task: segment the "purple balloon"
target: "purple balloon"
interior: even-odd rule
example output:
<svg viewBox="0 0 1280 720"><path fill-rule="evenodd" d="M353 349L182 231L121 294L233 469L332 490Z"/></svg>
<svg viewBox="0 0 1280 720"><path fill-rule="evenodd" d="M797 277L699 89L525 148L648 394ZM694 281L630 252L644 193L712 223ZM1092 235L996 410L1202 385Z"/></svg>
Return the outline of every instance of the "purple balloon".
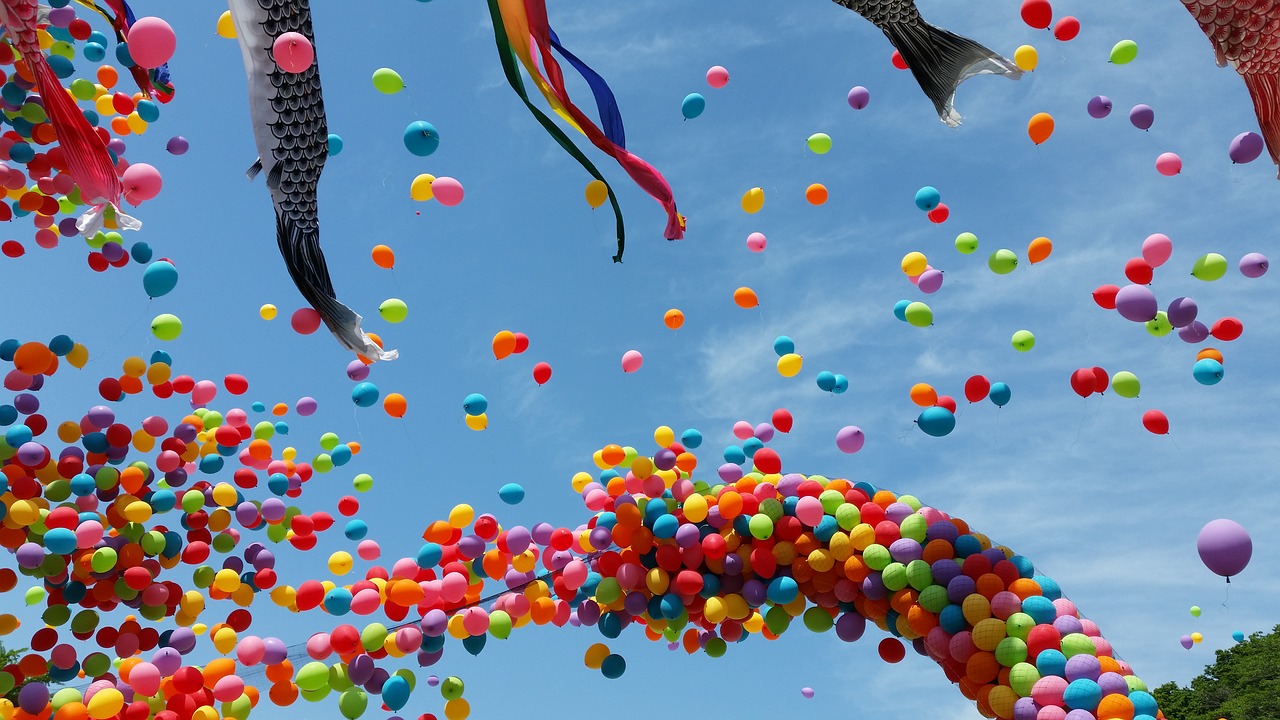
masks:
<svg viewBox="0 0 1280 720"><path fill-rule="evenodd" d="M1133 126L1144 131L1148 130L1152 127L1155 117L1154 110L1149 106L1144 104L1134 105L1130 112L1130 121Z"/></svg>
<svg viewBox="0 0 1280 720"><path fill-rule="evenodd" d="M864 617L856 613L846 612L841 615L837 620L835 624L836 635L843 641L848 642L855 642L863 636L866 628L866 621Z"/></svg>
<svg viewBox="0 0 1280 720"><path fill-rule="evenodd" d="M1228 154L1233 163L1242 164L1251 162L1260 156L1265 146L1263 138L1254 132L1245 132L1238 135L1231 141Z"/></svg>
<svg viewBox="0 0 1280 720"><path fill-rule="evenodd" d="M288 657L288 649L284 642L278 638L274 637L267 637L263 639L264 653L262 662L271 665L278 664Z"/></svg>
<svg viewBox="0 0 1280 720"><path fill-rule="evenodd" d="M33 681L28 683L21 688L18 695L18 704L21 709L30 714L34 715L43 710L50 700L49 688L43 683Z"/></svg>
<svg viewBox="0 0 1280 720"><path fill-rule="evenodd" d="M1260 277L1266 273L1269 267L1269 262L1267 258L1260 253L1248 253L1241 258L1238 266L1240 271L1245 277L1252 278L1256 278Z"/></svg>
<svg viewBox="0 0 1280 720"><path fill-rule="evenodd" d="M1120 289L1117 294L1115 300L1116 309L1123 318L1134 322L1146 322L1155 318L1158 311L1158 302L1153 292L1145 286L1130 284Z"/></svg>
<svg viewBox="0 0 1280 720"><path fill-rule="evenodd" d="M1216 519L1205 525L1200 532L1197 539L1197 549L1203 563L1214 573L1229 578L1240 573L1248 565L1252 552L1252 541L1244 527L1234 521L1227 519Z"/></svg>
<svg viewBox="0 0 1280 720"><path fill-rule="evenodd" d="M369 655L361 654L354 657L348 665L348 677L351 682L357 685L364 685L371 678L376 667L374 660Z"/></svg>
<svg viewBox="0 0 1280 720"><path fill-rule="evenodd" d="M189 148L189 141L182 136L174 136L167 141L166 145L166 149L169 153L177 156L185 154Z"/></svg>
<svg viewBox="0 0 1280 720"><path fill-rule="evenodd" d="M774 436L775 428L769 423L759 423L754 429L754 436L762 442L768 443Z"/></svg>
<svg viewBox="0 0 1280 720"><path fill-rule="evenodd" d="M1089 115L1096 119L1101 119L1106 117L1111 113L1113 106L1112 101L1106 96L1099 95L1092 98L1089 102L1087 108Z"/></svg>
<svg viewBox="0 0 1280 720"><path fill-rule="evenodd" d="M862 430L856 426L847 426L842 428L837 433L836 442L837 447L843 452L852 454L861 450L865 443L865 436Z"/></svg>
<svg viewBox="0 0 1280 720"><path fill-rule="evenodd" d="M1195 320L1188 325L1179 329L1178 332L1180 339L1190 344L1196 344L1202 342L1207 339L1210 333L1209 328L1202 322Z"/></svg>
<svg viewBox="0 0 1280 720"><path fill-rule="evenodd" d="M44 557L44 548L39 544L32 542L25 542L16 551L16 558L19 566L28 569L33 569L38 567L43 563Z"/></svg>
<svg viewBox="0 0 1280 720"><path fill-rule="evenodd" d="M809 699L813 698L815 693L813 689L809 687L804 687L801 689L801 693L804 698Z"/></svg>
<svg viewBox="0 0 1280 720"><path fill-rule="evenodd" d="M358 359L350 361L346 369L346 373L349 379L353 381L361 381L366 379L370 373L370 366Z"/></svg>
<svg viewBox="0 0 1280 720"><path fill-rule="evenodd" d="M1188 326L1196 319L1198 312L1198 307L1194 300L1186 297L1179 297L1172 301L1169 305L1166 311L1168 320L1174 328L1182 328Z"/></svg>
<svg viewBox="0 0 1280 720"><path fill-rule="evenodd" d="M856 86L848 92L848 103L853 109L860 110L866 107L869 102L870 96L868 89L862 86Z"/></svg>
<svg viewBox="0 0 1280 720"><path fill-rule="evenodd" d="M942 286L944 277L942 271L931 268L924 271L917 279L917 286L924 294L932 294L938 291Z"/></svg>
<svg viewBox="0 0 1280 720"><path fill-rule="evenodd" d="M1194 643L1193 638L1189 635L1183 635L1180 639L1180 643L1184 648L1189 650L1193 647Z"/></svg>

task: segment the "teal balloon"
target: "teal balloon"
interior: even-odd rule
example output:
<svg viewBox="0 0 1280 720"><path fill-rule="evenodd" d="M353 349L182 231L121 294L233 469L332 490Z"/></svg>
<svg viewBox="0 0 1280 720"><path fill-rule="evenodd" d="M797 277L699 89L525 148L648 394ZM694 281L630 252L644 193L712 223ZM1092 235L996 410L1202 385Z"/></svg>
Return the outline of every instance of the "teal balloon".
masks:
<svg viewBox="0 0 1280 720"><path fill-rule="evenodd" d="M508 505L516 505L523 501L526 491L520 484L512 482L504 485L499 489L498 493L501 500Z"/></svg>
<svg viewBox="0 0 1280 720"><path fill-rule="evenodd" d="M1212 358L1204 358L1197 361L1193 367L1193 376L1200 384L1208 386L1214 385L1221 381L1224 375L1224 367L1220 362Z"/></svg>
<svg viewBox="0 0 1280 720"><path fill-rule="evenodd" d="M832 392L835 394L841 394L848 390L849 385L849 381L847 377L840 374L835 374L835 383Z"/></svg>
<svg viewBox="0 0 1280 720"><path fill-rule="evenodd" d="M143 286L145 291L150 298L156 298L166 295L175 288L178 280L178 273L175 266L167 261L161 260L152 263L146 268L143 274Z"/></svg>
<svg viewBox="0 0 1280 720"><path fill-rule="evenodd" d="M406 148L413 154L420 157L425 157L430 155L438 149L440 142L440 134L431 123L424 121L415 121L406 127L403 138Z"/></svg>
<svg viewBox="0 0 1280 720"><path fill-rule="evenodd" d="M934 437L942 437L948 435L954 430L956 422L954 414L946 408L938 406L923 409L916 422L920 429L927 434Z"/></svg>
<svg viewBox="0 0 1280 720"><path fill-rule="evenodd" d="M620 677L625 673L626 667L625 659L621 655L615 654L610 654L603 661L600 669L605 678L616 679Z"/></svg>
<svg viewBox="0 0 1280 720"><path fill-rule="evenodd" d="M780 357L795 352L795 345L792 339L787 336L778 336L775 340L773 346L776 354Z"/></svg>
<svg viewBox="0 0 1280 720"><path fill-rule="evenodd" d="M397 711L407 704L411 691L410 684L406 678L396 675L385 680L382 689L382 700L392 712Z"/></svg>
<svg viewBox="0 0 1280 720"><path fill-rule="evenodd" d="M338 155L344 147L344 143L342 139L339 135L330 133L328 136L328 155L331 157Z"/></svg>
<svg viewBox="0 0 1280 720"><path fill-rule="evenodd" d="M359 382L352 390L352 399L355 404L360 407L370 407L377 403L380 394L377 386L370 382Z"/></svg>
<svg viewBox="0 0 1280 720"><path fill-rule="evenodd" d="M705 97L698 93L691 93L682 100L681 111L685 119L694 119L701 115L705 109L706 105Z"/></svg>
<svg viewBox="0 0 1280 720"><path fill-rule="evenodd" d="M899 320L903 322L907 322L906 314L906 309L911 303L911 301L903 299L905 300L899 300L895 305L893 309L894 316Z"/></svg>
<svg viewBox="0 0 1280 720"><path fill-rule="evenodd" d="M480 654L485 647L488 635L483 634L470 637L463 639L462 643L465 650L471 655L476 656Z"/></svg>
<svg viewBox="0 0 1280 720"><path fill-rule="evenodd" d="M463 409L468 415L477 416L484 414L488 406L488 402L484 395L477 393L472 393L464 398Z"/></svg>
<svg viewBox="0 0 1280 720"><path fill-rule="evenodd" d="M999 407L1005 406L1011 399L1011 390L1007 384L1002 382L996 382L991 385L988 397Z"/></svg>
<svg viewBox="0 0 1280 720"><path fill-rule="evenodd" d="M836 378L835 374L825 370L818 373L816 377L816 383L819 389L828 392L833 392L836 384Z"/></svg>

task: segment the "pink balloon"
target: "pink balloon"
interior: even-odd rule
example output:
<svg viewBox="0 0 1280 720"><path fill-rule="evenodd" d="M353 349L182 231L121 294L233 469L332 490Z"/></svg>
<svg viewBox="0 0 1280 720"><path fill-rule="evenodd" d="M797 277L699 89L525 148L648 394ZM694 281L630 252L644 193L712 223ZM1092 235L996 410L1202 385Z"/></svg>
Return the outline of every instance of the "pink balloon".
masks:
<svg viewBox="0 0 1280 720"><path fill-rule="evenodd" d="M133 666L129 676L129 685L138 695L150 696L158 692L162 678L160 670L153 664L149 662L142 662Z"/></svg>
<svg viewBox="0 0 1280 720"><path fill-rule="evenodd" d="M754 436L754 427L749 423L745 421L739 421L734 424L732 429L734 436L741 440L745 440Z"/></svg>
<svg viewBox="0 0 1280 720"><path fill-rule="evenodd" d="M1160 154L1157 159L1155 165L1158 172L1164 176L1173 176L1179 174L1182 169L1182 160L1177 154L1169 152Z"/></svg>
<svg viewBox="0 0 1280 720"><path fill-rule="evenodd" d="M366 560L371 561L380 557L381 553L380 545L376 541L367 539L360 542L357 547L357 553L360 558Z"/></svg>
<svg viewBox="0 0 1280 720"><path fill-rule="evenodd" d="M1173 248L1171 239L1160 233L1149 235L1144 241L1141 252L1142 258L1153 268L1160 267L1170 258Z"/></svg>
<svg viewBox="0 0 1280 720"><path fill-rule="evenodd" d="M130 56L138 66L149 69L157 68L166 63L172 56L176 48L176 38L172 27L163 19L156 17L143 17L134 22L129 29L127 48Z"/></svg>
<svg viewBox="0 0 1280 720"><path fill-rule="evenodd" d="M217 388L216 384L209 380L203 380L196 382L191 394L191 399L194 404L206 404L216 396L217 392Z"/></svg>
<svg viewBox="0 0 1280 720"><path fill-rule="evenodd" d="M231 702L237 699L244 693L245 685L244 681L239 677L235 675L227 675L218 680L215 685L212 692L214 699L220 702Z"/></svg>
<svg viewBox="0 0 1280 720"><path fill-rule="evenodd" d="M766 248L767 242L766 236L763 233L755 232L749 235L746 242L748 249L757 253L761 252Z"/></svg>
<svg viewBox="0 0 1280 720"><path fill-rule="evenodd" d="M317 661L323 660L329 657L332 653L330 633L321 632L313 635L307 640L305 645L308 656Z"/></svg>
<svg viewBox="0 0 1280 720"><path fill-rule="evenodd" d="M726 68L717 65L712 67L707 71L706 76L707 83L713 88L722 88L729 82L729 74Z"/></svg>
<svg viewBox="0 0 1280 720"><path fill-rule="evenodd" d="M158 195L162 188L162 178L160 172L154 167L145 163L138 163L129 166L123 173L121 179L123 194L126 201L135 206Z"/></svg>
<svg viewBox="0 0 1280 720"><path fill-rule="evenodd" d="M240 639L237 645L236 650L237 659L242 665L249 666L255 665L262 661L266 651L266 647L264 642L261 638L251 635Z"/></svg>
<svg viewBox="0 0 1280 720"><path fill-rule="evenodd" d="M622 368L625 373L629 373L637 371L641 366L643 362L643 355L638 351L634 350L630 350L625 352L622 358Z"/></svg>
<svg viewBox="0 0 1280 720"><path fill-rule="evenodd" d="M277 37L272 48L273 56L278 66L287 72L294 73L300 73L305 71L313 65L315 58L314 48L310 40L300 33L294 32L286 32Z"/></svg>
<svg viewBox="0 0 1280 720"><path fill-rule="evenodd" d="M464 190L460 182L451 177L443 176L437 178L430 184L434 197L442 206L455 206L462 202L464 195Z"/></svg>

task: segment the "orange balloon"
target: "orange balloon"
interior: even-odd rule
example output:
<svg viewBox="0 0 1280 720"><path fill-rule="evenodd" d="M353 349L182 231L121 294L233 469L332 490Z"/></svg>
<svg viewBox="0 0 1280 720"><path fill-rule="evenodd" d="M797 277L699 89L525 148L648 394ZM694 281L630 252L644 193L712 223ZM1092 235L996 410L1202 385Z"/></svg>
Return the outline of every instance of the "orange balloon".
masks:
<svg viewBox="0 0 1280 720"><path fill-rule="evenodd" d="M504 330L496 333L492 341L492 350L496 359L500 360L506 358L514 352L516 347L516 339L515 334L508 330Z"/></svg>
<svg viewBox="0 0 1280 720"><path fill-rule="evenodd" d="M925 383L917 383L910 389L910 399L917 405L923 407L931 407L937 404L938 396L935 389L931 386Z"/></svg>
<svg viewBox="0 0 1280 720"><path fill-rule="evenodd" d="M286 659L277 664L267 666L265 673L268 679L274 683L287 683L292 679L294 668L292 662Z"/></svg>
<svg viewBox="0 0 1280 720"><path fill-rule="evenodd" d="M114 67L109 65L103 65L98 68L97 73L97 77L100 84L109 89L115 86L118 81L119 77L118 73Z"/></svg>
<svg viewBox="0 0 1280 720"><path fill-rule="evenodd" d="M14 353L13 362L16 369L28 375L44 374L50 365L55 361L56 356L45 344L33 341L20 345Z"/></svg>
<svg viewBox="0 0 1280 720"><path fill-rule="evenodd" d="M828 189L822 184L815 183L808 186L805 192L806 200L813 205L822 205L828 200Z"/></svg>
<svg viewBox="0 0 1280 720"><path fill-rule="evenodd" d="M611 444L605 446L601 451L601 459L611 467L616 466L625 460L626 454L623 448L615 444Z"/></svg>
<svg viewBox="0 0 1280 720"><path fill-rule="evenodd" d="M400 418L404 416L407 410L407 402L404 396L398 393L390 393L385 398L383 404L385 412L389 415L396 418Z"/></svg>
<svg viewBox="0 0 1280 720"><path fill-rule="evenodd" d="M1048 258L1052 251L1052 242L1046 237L1038 237L1032 241L1029 245L1027 253L1030 263L1034 264L1042 261Z"/></svg>
<svg viewBox="0 0 1280 720"><path fill-rule="evenodd" d="M684 323L684 313L678 309L672 308L667 311L664 315L664 324L671 329L678 329L682 327Z"/></svg>
<svg viewBox="0 0 1280 720"><path fill-rule="evenodd" d="M1197 354L1196 359L1201 360L1206 358L1215 360L1221 363L1224 361L1224 357L1221 352L1214 348L1204 348Z"/></svg>
<svg viewBox="0 0 1280 720"><path fill-rule="evenodd" d="M734 291L734 301L739 307L746 308L752 308L758 306L759 302L755 292L751 288L745 287L741 287Z"/></svg>
<svg viewBox="0 0 1280 720"><path fill-rule="evenodd" d="M1048 140L1053 133L1055 125L1053 117L1047 113L1038 113L1029 120L1027 131L1030 138L1034 144L1039 145Z"/></svg>
<svg viewBox="0 0 1280 720"><path fill-rule="evenodd" d="M393 269L395 262L395 257L394 252L389 246L380 244L372 248L371 256L375 264L380 267L386 269Z"/></svg>

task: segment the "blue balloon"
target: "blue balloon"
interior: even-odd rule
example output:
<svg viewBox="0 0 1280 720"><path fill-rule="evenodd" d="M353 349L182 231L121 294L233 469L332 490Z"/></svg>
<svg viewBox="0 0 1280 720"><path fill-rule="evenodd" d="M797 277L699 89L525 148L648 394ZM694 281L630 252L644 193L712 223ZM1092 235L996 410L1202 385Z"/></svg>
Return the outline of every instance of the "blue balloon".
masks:
<svg viewBox="0 0 1280 720"><path fill-rule="evenodd" d="M404 143L407 149L413 154L420 157L426 157L435 152L440 142L440 134L432 124L424 121L415 121L407 126L404 132Z"/></svg>
<svg viewBox="0 0 1280 720"><path fill-rule="evenodd" d="M780 605L784 605L793 601L798 597L799 591L799 587L797 582L793 578L785 576L775 576L768 584L766 592L766 597L771 601Z"/></svg>
<svg viewBox="0 0 1280 720"><path fill-rule="evenodd" d="M520 503L525 498L525 490L519 483L507 483L500 488L498 492L500 499L505 503L509 505L515 505Z"/></svg>
<svg viewBox="0 0 1280 720"><path fill-rule="evenodd" d="M464 400L463 409L468 415L477 416L484 414L488 406L488 401L482 394L476 393L471 393Z"/></svg>
<svg viewBox="0 0 1280 720"><path fill-rule="evenodd" d="M51 554L58 555L62 555L71 553L75 551L77 546L77 541L74 531L64 528L53 528L46 531L43 537L43 543L45 547Z"/></svg>
<svg viewBox="0 0 1280 720"><path fill-rule="evenodd" d="M775 340L773 346L776 354L780 357L795 352L795 345L793 340L787 336L778 336ZM16 344L14 348L16 351Z"/></svg>
<svg viewBox="0 0 1280 720"><path fill-rule="evenodd" d="M131 245L129 252L133 260L138 263L143 264L150 262L153 256L153 250L146 242L138 241Z"/></svg>
<svg viewBox="0 0 1280 720"><path fill-rule="evenodd" d="M1237 630L1232 633L1232 637L1235 642L1243 642L1245 639L1245 634L1241 631Z"/></svg>
<svg viewBox="0 0 1280 720"><path fill-rule="evenodd" d="M681 444L687 449L696 449L703 443L703 435L696 429L691 428L684 431L681 435Z"/></svg>
<svg viewBox="0 0 1280 720"><path fill-rule="evenodd" d="M148 100L140 100L136 106L136 111L141 119L149 123L157 121L160 116L160 111L159 107L155 102Z"/></svg>
<svg viewBox="0 0 1280 720"><path fill-rule="evenodd" d="M897 319L903 322L907 322L906 315L906 308L911 304L910 300L903 299L898 301L893 308L893 313Z"/></svg>
<svg viewBox="0 0 1280 720"><path fill-rule="evenodd" d="M922 211L928 212L936 208L941 201L940 192L935 188L931 186L924 186L918 190L915 196L915 205Z"/></svg>
<svg viewBox="0 0 1280 720"><path fill-rule="evenodd" d="M621 655L615 654L610 654L604 660L600 668L603 675L607 678L612 679L616 679L620 677L624 674L626 667L625 659Z"/></svg>
<svg viewBox="0 0 1280 720"><path fill-rule="evenodd" d="M1204 358L1197 361L1193 367L1193 375L1197 382L1203 385L1209 386L1214 385L1221 381L1224 375L1224 366L1218 361L1211 358Z"/></svg>
<svg viewBox="0 0 1280 720"><path fill-rule="evenodd" d="M325 611L332 615L338 616L344 615L350 611L352 597L352 593L348 589L337 587L327 592L322 601L322 605Z"/></svg>
<svg viewBox="0 0 1280 720"><path fill-rule="evenodd" d="M61 79L67 78L73 75L75 71L74 65L71 60L59 55L48 55L47 58L48 63L56 76ZM105 49L103 55L105 58Z"/></svg>
<svg viewBox="0 0 1280 720"><path fill-rule="evenodd" d="M368 530L367 522L357 519L349 520L344 528L344 535L351 540L360 540L367 536Z"/></svg>
<svg viewBox="0 0 1280 720"><path fill-rule="evenodd" d="M136 66L136 63L133 59L128 49L128 45L125 41L116 46L116 56L119 63L127 68L131 68Z"/></svg>
<svg viewBox="0 0 1280 720"><path fill-rule="evenodd" d="M919 415L917 423L921 430L932 437L942 437L947 435L954 429L956 422L954 414L946 408L938 406L925 408Z"/></svg>
<svg viewBox="0 0 1280 720"><path fill-rule="evenodd" d="M995 404L999 407L1005 406L1011 400L1011 390L1007 384L1002 382L996 382L991 385L988 397Z"/></svg>
<svg viewBox="0 0 1280 720"><path fill-rule="evenodd" d="M705 99L700 93L691 93L682 100L681 110L685 119L694 119L701 115L705 109L706 103Z"/></svg>
<svg viewBox="0 0 1280 720"><path fill-rule="evenodd" d="M173 362L172 358L166 351L156 350L151 354L149 362L152 364L161 363L172 366Z"/></svg>
<svg viewBox="0 0 1280 720"><path fill-rule="evenodd" d="M849 384L848 378L841 374L835 374L835 384L832 390L833 393L837 394L841 394L848 390Z"/></svg>
<svg viewBox="0 0 1280 720"><path fill-rule="evenodd" d="M835 389L836 378L835 374L825 370L818 373L816 379L816 383L820 390L831 392Z"/></svg>
<svg viewBox="0 0 1280 720"><path fill-rule="evenodd" d="M747 455L741 447L734 445L730 445L725 448L723 455L726 462L740 465L746 462Z"/></svg>
<svg viewBox="0 0 1280 720"><path fill-rule="evenodd" d="M420 568L427 569L435 566L443 558L443 548L439 544L428 542L421 547L416 556L416 563Z"/></svg>
<svg viewBox="0 0 1280 720"><path fill-rule="evenodd" d="M360 407L370 407L376 403L379 397L379 389L373 383L367 382L361 382L354 386L352 390L352 399L355 404Z"/></svg>
<svg viewBox="0 0 1280 720"><path fill-rule="evenodd" d="M150 264L143 273L143 287L148 296L153 299L165 295L174 289L178 281L178 273L176 269L170 262L161 260Z"/></svg>
<svg viewBox="0 0 1280 720"><path fill-rule="evenodd" d="M343 140L339 135L330 133L328 136L328 155L331 157L338 155L342 150L344 146Z"/></svg>
<svg viewBox="0 0 1280 720"><path fill-rule="evenodd" d="M381 693L382 700L392 712L398 711L408 702L411 690L408 680L400 675L393 675L383 683Z"/></svg>

